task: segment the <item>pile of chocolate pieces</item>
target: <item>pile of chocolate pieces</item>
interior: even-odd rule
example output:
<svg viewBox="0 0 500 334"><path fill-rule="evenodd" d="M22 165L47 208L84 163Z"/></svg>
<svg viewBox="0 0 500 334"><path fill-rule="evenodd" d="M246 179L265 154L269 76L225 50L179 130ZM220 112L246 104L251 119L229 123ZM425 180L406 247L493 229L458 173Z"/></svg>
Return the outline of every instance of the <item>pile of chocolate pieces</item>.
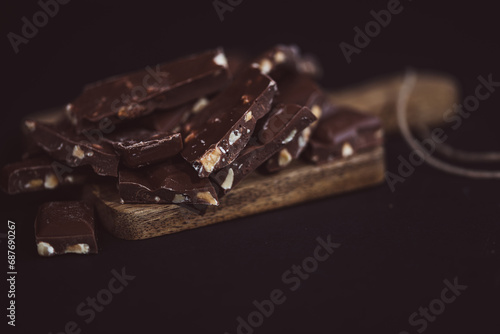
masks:
<svg viewBox="0 0 500 334"><path fill-rule="evenodd" d="M317 62L310 57L301 55L297 47L278 45L253 59L226 55L220 48L123 75L116 76L85 86L80 96L45 120L34 117L24 120L23 128L30 145L22 161L5 166L2 171L2 189L11 194L96 182L103 176L116 178L122 203L176 204L194 206L203 214L203 207L219 205L219 200L237 186L243 179L256 170L269 174L279 172L296 159L303 158L317 165L348 157L381 144L382 134L379 119L347 108L330 104L325 93L315 81L321 72ZM49 202L40 208L35 227L38 251L41 256L69 253L96 253L93 208L87 202Z"/></svg>

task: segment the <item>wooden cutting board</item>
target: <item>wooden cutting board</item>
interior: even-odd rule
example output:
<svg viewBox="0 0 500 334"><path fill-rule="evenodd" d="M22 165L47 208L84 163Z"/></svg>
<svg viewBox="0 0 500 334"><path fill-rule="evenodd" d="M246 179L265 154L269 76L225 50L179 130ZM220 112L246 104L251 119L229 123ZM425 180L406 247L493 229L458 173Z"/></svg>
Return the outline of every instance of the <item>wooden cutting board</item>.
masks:
<svg viewBox="0 0 500 334"><path fill-rule="evenodd" d="M95 203L96 210L101 222L107 230L117 237L132 240L144 239L182 231L297 204L358 189L377 185L383 182L385 169L383 147L371 151L320 166L313 165L298 161L285 170L273 175L252 174L227 195L221 199L219 207L210 207L203 216L183 207L176 205L146 204L121 204L116 184L95 184L87 187L86 196ZM330 94L331 100L336 103L352 106L365 112L379 116L382 120L385 132L397 132L397 125L395 111L395 103L402 79L402 75L384 78ZM438 124L443 122L443 114L458 100L458 86L454 80L447 76L421 73L408 107L408 117L410 124Z"/></svg>

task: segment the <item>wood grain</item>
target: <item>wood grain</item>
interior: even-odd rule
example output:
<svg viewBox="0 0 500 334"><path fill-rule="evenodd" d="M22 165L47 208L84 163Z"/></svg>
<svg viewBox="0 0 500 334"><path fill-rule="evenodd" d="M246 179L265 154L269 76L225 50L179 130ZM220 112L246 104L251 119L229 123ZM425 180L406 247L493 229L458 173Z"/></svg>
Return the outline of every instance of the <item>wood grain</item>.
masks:
<svg viewBox="0 0 500 334"><path fill-rule="evenodd" d="M222 199L219 207L210 207L204 215L200 215L178 205L140 204L120 204L120 199L115 184L101 185L90 185L86 191L87 195L94 203L101 222L107 230L117 237L130 240L143 239L186 230L263 212L378 184L384 180L384 157L382 148L378 148L372 151L363 153L344 160L333 162L320 166L311 165L303 162L296 162L288 168L277 174L270 176L253 173Z"/></svg>

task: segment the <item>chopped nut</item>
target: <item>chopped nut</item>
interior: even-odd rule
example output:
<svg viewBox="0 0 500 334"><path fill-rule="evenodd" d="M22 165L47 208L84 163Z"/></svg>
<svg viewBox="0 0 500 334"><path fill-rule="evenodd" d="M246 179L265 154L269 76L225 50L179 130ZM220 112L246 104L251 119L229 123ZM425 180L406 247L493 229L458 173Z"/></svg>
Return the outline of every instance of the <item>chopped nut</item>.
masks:
<svg viewBox="0 0 500 334"><path fill-rule="evenodd" d="M277 51L274 55L274 61L279 64L280 63L284 62L286 59L286 58L285 54L281 51Z"/></svg>
<svg viewBox="0 0 500 334"><path fill-rule="evenodd" d="M51 173L49 175L48 173L45 177L44 187L47 189L53 189L57 187L59 182L55 174Z"/></svg>
<svg viewBox="0 0 500 334"><path fill-rule="evenodd" d="M293 140L294 137L297 131L295 128L294 130L292 130L288 136L282 141L282 144L286 144Z"/></svg>
<svg viewBox="0 0 500 334"><path fill-rule="evenodd" d="M65 182L69 183L73 183L74 181L74 177L70 175L69 175L65 177Z"/></svg>
<svg viewBox="0 0 500 334"><path fill-rule="evenodd" d="M216 199L212 196L210 192L206 191L205 192L201 192L197 193L197 197L202 200L210 204L211 205L218 205L218 203Z"/></svg>
<svg viewBox="0 0 500 334"><path fill-rule="evenodd" d="M128 108L124 106L123 106L119 108L118 113L118 117L121 118L126 118L130 116L130 113L128 113Z"/></svg>
<svg viewBox="0 0 500 334"><path fill-rule="evenodd" d="M35 122L30 120L26 120L25 123L26 128L31 132L34 132L36 129L36 124Z"/></svg>
<svg viewBox="0 0 500 334"><path fill-rule="evenodd" d="M77 158L79 159L83 159L85 155L83 150L81 149L79 145L75 145L73 149L72 155Z"/></svg>
<svg viewBox="0 0 500 334"><path fill-rule="evenodd" d="M155 196L154 198L155 202L158 202L156 203L160 202L161 198L159 196Z"/></svg>
<svg viewBox="0 0 500 334"><path fill-rule="evenodd" d="M86 156L88 157L92 157L94 154L94 152L92 151L88 151L90 152L86 152Z"/></svg>
<svg viewBox="0 0 500 334"><path fill-rule="evenodd" d="M224 181L221 185L222 188L228 190L226 189L231 189L233 182L234 177L234 173L231 167L228 171L227 175Z"/></svg>
<svg viewBox="0 0 500 334"><path fill-rule="evenodd" d="M271 61L267 59L264 59L260 62L259 67L260 69L262 74L267 74L271 71L272 67L272 65Z"/></svg>
<svg viewBox="0 0 500 334"><path fill-rule="evenodd" d="M42 186L43 184L43 180L41 179L34 179L30 181L25 185L25 188L37 188Z"/></svg>
<svg viewBox="0 0 500 334"><path fill-rule="evenodd" d="M302 131L301 135L298 140L298 144L300 148L304 148L308 141L311 133L311 130L309 126Z"/></svg>
<svg viewBox="0 0 500 334"><path fill-rule="evenodd" d="M351 156L354 152L352 146L347 142L345 142L342 147L342 157L346 158L347 157Z"/></svg>
<svg viewBox="0 0 500 334"><path fill-rule="evenodd" d="M218 163L219 159L220 159L221 153L220 149L217 146L216 148L209 151L204 154L200 159L200 161L206 171L210 173L213 171L214 166Z"/></svg>
<svg viewBox="0 0 500 334"><path fill-rule="evenodd" d="M229 145L233 145L241 136L241 133L237 130L235 130L230 134L229 139Z"/></svg>
<svg viewBox="0 0 500 334"><path fill-rule="evenodd" d="M246 122L250 121L253 117L252 113L250 110L245 116L245 122Z"/></svg>
<svg viewBox="0 0 500 334"><path fill-rule="evenodd" d="M185 139L184 141L187 142L191 140L195 137L195 133L193 132L191 132Z"/></svg>
<svg viewBox="0 0 500 334"><path fill-rule="evenodd" d="M49 243L43 242L38 242L37 245L37 250L39 255L44 256L50 256L54 254L54 249Z"/></svg>
<svg viewBox="0 0 500 334"><path fill-rule="evenodd" d="M278 162L279 166L284 167L288 165L292 160L292 156L291 155L287 149L282 149L279 154L279 158Z"/></svg>
<svg viewBox="0 0 500 334"><path fill-rule="evenodd" d="M310 137L311 133L311 129L312 128L308 127L306 128L302 131L302 135L305 140L308 141Z"/></svg>
<svg viewBox="0 0 500 334"><path fill-rule="evenodd" d="M86 254L89 252L89 245L85 243L81 243L79 244L71 245L67 246L64 252L67 253Z"/></svg>
<svg viewBox="0 0 500 334"><path fill-rule="evenodd" d="M300 149L301 147L301 149L305 147L306 143L307 143L303 135L301 135L298 140L298 145Z"/></svg>
<svg viewBox="0 0 500 334"><path fill-rule="evenodd" d="M200 111L209 103L208 99L204 98L201 98L193 105L192 110L194 113L198 113Z"/></svg>
<svg viewBox="0 0 500 334"><path fill-rule="evenodd" d="M186 196L182 194L175 194L174 199L173 197L172 203L181 203L186 201Z"/></svg>
<svg viewBox="0 0 500 334"><path fill-rule="evenodd" d="M224 67L227 68L228 66L227 60L224 54L224 53L220 52L222 53L218 53L213 59L214 63L216 64Z"/></svg>
<svg viewBox="0 0 500 334"><path fill-rule="evenodd" d="M319 119L320 119L320 118L322 114L322 108L316 104L312 106L311 111L316 118Z"/></svg>

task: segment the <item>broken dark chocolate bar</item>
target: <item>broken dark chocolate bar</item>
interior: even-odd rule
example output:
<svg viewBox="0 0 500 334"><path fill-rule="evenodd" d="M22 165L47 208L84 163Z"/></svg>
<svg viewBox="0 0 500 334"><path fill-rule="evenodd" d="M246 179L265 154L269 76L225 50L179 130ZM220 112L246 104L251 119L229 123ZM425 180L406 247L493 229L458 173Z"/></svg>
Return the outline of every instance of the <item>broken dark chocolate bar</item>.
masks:
<svg viewBox="0 0 500 334"><path fill-rule="evenodd" d="M326 96L322 90L308 75L300 74L294 74L285 77L278 82L279 92L275 99L276 103L292 103L307 107L310 109L317 119L320 119L322 112L326 103ZM283 169L292 161L298 159L305 148L312 132L317 122L314 122L299 134L279 152L271 158L262 166L265 171L270 172L276 172Z"/></svg>
<svg viewBox="0 0 500 334"><path fill-rule="evenodd" d="M216 49L155 66L153 70L150 66L146 69L123 75L112 77L93 84L87 85L81 95L71 103L67 105L66 111L69 118L79 131L95 127L101 121L116 123L126 119L135 118L146 115L158 108L163 109L175 107L195 99L215 92L226 86L230 78L227 61L222 49Z"/></svg>
<svg viewBox="0 0 500 334"><path fill-rule="evenodd" d="M1 173L1 186L3 190L9 194L13 194L36 191L43 190L49 190L54 189L60 186L71 185L82 185L88 178L88 174L78 169L73 169L62 175L60 167L57 163L47 157L38 157L36 158L31 158L4 166Z"/></svg>
<svg viewBox="0 0 500 334"><path fill-rule="evenodd" d="M128 167L133 168L144 166L163 161L175 155L181 151L183 146L181 135L180 133L170 134L159 132L154 132L144 129L131 129L119 130L104 138L103 140L110 143L121 157L121 161Z"/></svg>
<svg viewBox="0 0 500 334"><path fill-rule="evenodd" d="M339 159L346 158L355 154L381 145L383 141L383 134L380 121L377 117L363 114L346 107L338 107L334 113L329 117L321 120L310 140L305 153L306 158L315 163L320 164Z"/></svg>
<svg viewBox="0 0 500 334"><path fill-rule="evenodd" d="M24 128L27 135L39 146L53 158L66 163L69 167L74 167L86 165L90 165L98 175L109 176L118 176L119 157L110 144L104 142L92 143L83 135L79 135L75 134L69 121L65 120L55 124L46 124L33 120L28 119L24 121Z"/></svg>
<svg viewBox="0 0 500 334"><path fill-rule="evenodd" d="M71 253L84 254L97 253L98 251L94 228L94 218L93 207L85 202L79 201L77 202L51 202L43 204L39 209L35 224L35 232L38 254L42 256L50 256Z"/></svg>
<svg viewBox="0 0 500 334"><path fill-rule="evenodd" d="M303 129L316 120L316 118L308 108L293 104L279 104L263 119L259 123L252 138L253 139L234 161L230 164L222 169L212 174L210 177L220 188L219 197L227 193L253 171L291 141L296 136L300 134Z"/></svg>
<svg viewBox="0 0 500 334"><path fill-rule="evenodd" d="M243 73L225 90L218 95L200 112L185 125L184 130L188 135L184 138L184 148L181 154L195 169L200 177L207 177L211 173L231 163L245 146L252 135L257 120L269 112L273 98L277 90L276 83L269 77L256 68L250 68Z"/></svg>
<svg viewBox="0 0 500 334"><path fill-rule="evenodd" d="M189 164L180 158L175 158L166 162L134 170L126 169L120 170L119 177L119 191L121 199L125 203L161 203L218 205L218 201L215 189L208 178L199 178L196 173Z"/></svg>

